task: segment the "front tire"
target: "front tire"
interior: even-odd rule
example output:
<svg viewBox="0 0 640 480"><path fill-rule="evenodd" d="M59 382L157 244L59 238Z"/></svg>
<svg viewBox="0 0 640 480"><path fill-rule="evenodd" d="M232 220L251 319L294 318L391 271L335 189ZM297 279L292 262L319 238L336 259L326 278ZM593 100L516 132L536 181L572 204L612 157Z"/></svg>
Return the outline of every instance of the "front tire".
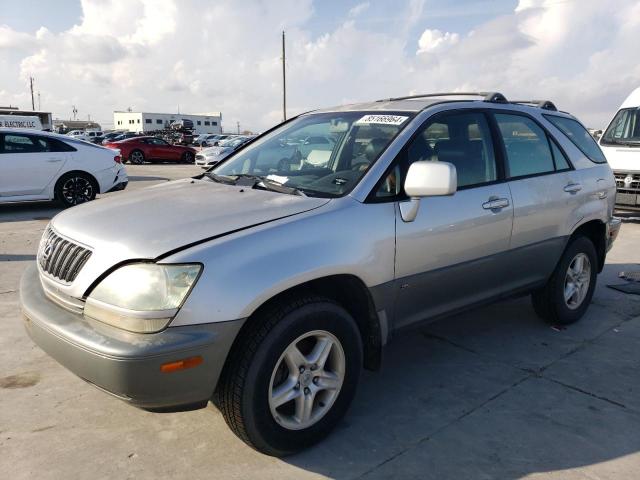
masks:
<svg viewBox="0 0 640 480"><path fill-rule="evenodd" d="M194 163L195 157L193 153L189 152L184 152L181 158L181 159L183 163Z"/></svg>
<svg viewBox="0 0 640 480"><path fill-rule="evenodd" d="M590 238L579 236L571 240L551 277L545 286L532 294L532 303L537 314L551 324L567 325L578 321L584 314L589 307L596 285L598 260L595 248Z"/></svg>
<svg viewBox="0 0 640 480"><path fill-rule="evenodd" d="M71 172L62 176L56 183L54 190L55 197L65 208L88 202L94 200L96 196L98 188L93 178L82 172Z"/></svg>
<svg viewBox="0 0 640 480"><path fill-rule="evenodd" d="M362 343L356 323L346 310L332 301L321 297L310 296L302 298L292 298L275 306L256 319L234 347L224 371L217 394L217 403L227 423L234 433L253 448L268 455L283 456L297 452L316 443L329 434L346 412L354 396L362 365Z"/></svg>

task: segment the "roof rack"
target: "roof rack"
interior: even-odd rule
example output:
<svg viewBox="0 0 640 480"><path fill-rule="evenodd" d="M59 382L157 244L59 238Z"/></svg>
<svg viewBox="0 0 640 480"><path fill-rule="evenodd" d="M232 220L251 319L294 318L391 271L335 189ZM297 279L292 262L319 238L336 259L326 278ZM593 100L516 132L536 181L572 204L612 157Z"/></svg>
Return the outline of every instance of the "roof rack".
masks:
<svg viewBox="0 0 640 480"><path fill-rule="evenodd" d="M408 96L390 98L378 100L378 102L389 101L395 101L413 99L449 96L469 96L482 97L483 101L495 103L509 103L504 95L498 92L444 92L440 93L421 94Z"/></svg>
<svg viewBox="0 0 640 480"><path fill-rule="evenodd" d="M514 101L510 101L509 103L519 104L523 104L535 106L542 109L553 111L558 111L558 110L554 103L548 100L518 100Z"/></svg>

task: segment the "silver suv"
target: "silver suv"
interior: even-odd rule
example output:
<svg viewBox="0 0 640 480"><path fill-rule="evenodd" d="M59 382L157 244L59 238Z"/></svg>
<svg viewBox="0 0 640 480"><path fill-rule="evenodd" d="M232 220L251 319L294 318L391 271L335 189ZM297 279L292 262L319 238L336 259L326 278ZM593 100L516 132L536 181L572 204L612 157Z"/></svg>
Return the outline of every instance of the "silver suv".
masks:
<svg viewBox="0 0 640 480"><path fill-rule="evenodd" d="M326 435L345 413L354 396L362 367L375 370L380 364L382 348L398 330L513 294L532 294L533 308L544 319L559 325L574 322L586 312L607 253L621 226L612 216L615 193L614 176L583 126L569 114L558 112L551 102L509 102L501 94L454 94L397 98L315 111L287 121L256 139L204 174L72 208L55 216L42 238L36 264L27 269L21 281L21 302L29 335L44 350L77 375L133 405L149 409L190 408L216 402L234 433L251 446L270 455L285 455L307 447ZM310 136L330 139L321 149L298 149Z"/></svg>

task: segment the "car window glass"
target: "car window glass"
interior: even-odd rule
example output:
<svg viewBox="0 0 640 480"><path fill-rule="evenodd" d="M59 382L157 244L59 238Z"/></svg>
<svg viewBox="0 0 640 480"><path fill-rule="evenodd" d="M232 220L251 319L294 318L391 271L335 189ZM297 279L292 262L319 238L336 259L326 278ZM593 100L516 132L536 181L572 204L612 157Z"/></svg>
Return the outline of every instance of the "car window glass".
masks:
<svg viewBox="0 0 640 480"><path fill-rule="evenodd" d="M551 172L555 171L552 155L546 133L532 120L521 115L505 114L494 114L503 139L506 152L506 163L507 175L512 178Z"/></svg>
<svg viewBox="0 0 640 480"><path fill-rule="evenodd" d="M600 148L596 142L586 129L577 121L573 119L554 115L545 115L545 117L567 136L589 159L596 163L606 163L606 159ZM606 131L605 136L610 132Z"/></svg>
<svg viewBox="0 0 640 480"><path fill-rule="evenodd" d="M568 160L564 154L560 149L554 140L550 138L549 141L550 142L553 155L555 161L556 169L561 170L569 169L570 167Z"/></svg>
<svg viewBox="0 0 640 480"><path fill-rule="evenodd" d="M308 194L324 196L342 196L353 188L403 127L408 124L412 114L405 112L357 112L334 112L305 115L282 126L273 132L254 141L250 138L241 139L240 143L252 142L214 170L215 174L231 176L245 174L256 176L274 175L288 186L302 189Z"/></svg>
<svg viewBox="0 0 640 480"><path fill-rule="evenodd" d="M456 167L458 183L458 188L467 187L491 182L497 180L497 172L492 140L489 127L484 114L477 112L470 113L455 113L439 115L436 120L430 121L411 141L402 153L401 168L398 170L394 169L383 181L376 197L387 197L395 195L401 192L403 183L400 175L406 175L410 164L417 161L438 161L451 163Z"/></svg>
<svg viewBox="0 0 640 480"><path fill-rule="evenodd" d="M48 144L44 141L35 137L17 134L4 134L4 144L3 149L4 153L31 153L44 152L48 151Z"/></svg>

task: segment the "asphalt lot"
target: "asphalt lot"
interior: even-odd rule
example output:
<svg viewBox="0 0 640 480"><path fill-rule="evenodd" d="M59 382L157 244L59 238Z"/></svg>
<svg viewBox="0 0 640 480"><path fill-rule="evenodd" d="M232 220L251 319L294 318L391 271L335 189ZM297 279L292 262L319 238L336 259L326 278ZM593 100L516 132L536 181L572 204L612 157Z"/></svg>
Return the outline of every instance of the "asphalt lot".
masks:
<svg viewBox="0 0 640 480"><path fill-rule="evenodd" d="M640 216L625 215L621 232L599 280L593 304L581 322L565 329L551 328L535 316L527 297L505 301L398 335L386 350L382 372L366 372L351 410L336 432L316 448L286 459L268 458L248 448L228 430L221 415L213 406L193 412L158 414L135 409L101 392L71 374L33 345L22 327L17 291L20 275L28 263L34 261L39 238L49 219L59 211L55 205L41 204L0 206L0 453L0 477L16 479L121 478L237 478L300 479L304 478L537 479L632 479L640 477L640 297L609 290L605 284L625 283L617 278L619 271L640 270ZM195 166L147 165L128 167L131 190L201 172Z"/></svg>

